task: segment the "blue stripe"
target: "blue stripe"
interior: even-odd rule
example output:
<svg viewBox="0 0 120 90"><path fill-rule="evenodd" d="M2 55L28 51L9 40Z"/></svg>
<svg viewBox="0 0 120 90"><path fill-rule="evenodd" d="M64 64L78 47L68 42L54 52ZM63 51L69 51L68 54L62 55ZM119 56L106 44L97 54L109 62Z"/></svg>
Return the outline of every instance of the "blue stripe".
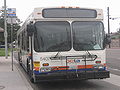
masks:
<svg viewBox="0 0 120 90"><path fill-rule="evenodd" d="M34 74L40 74L40 72L38 71L34 71Z"/></svg>

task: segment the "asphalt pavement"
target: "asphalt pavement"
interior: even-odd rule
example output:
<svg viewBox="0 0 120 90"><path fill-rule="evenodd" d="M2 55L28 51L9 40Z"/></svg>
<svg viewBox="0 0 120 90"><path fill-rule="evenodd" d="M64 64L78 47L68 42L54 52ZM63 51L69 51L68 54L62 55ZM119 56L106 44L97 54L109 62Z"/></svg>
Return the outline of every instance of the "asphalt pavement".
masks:
<svg viewBox="0 0 120 90"><path fill-rule="evenodd" d="M14 59L13 72L11 63L12 65L11 57L8 57L8 59L5 59L5 57L0 57L0 90L33 90L34 87L34 90L120 90L120 72L117 71L120 71L119 65L120 61L119 55L120 53L120 49L108 49L107 52L107 59L108 67L112 69L112 71L111 78L100 80L94 80L82 81L60 82L49 82L45 83L31 84L33 83L29 82L29 79L27 75L23 73L25 71L22 69L20 69L20 67L17 61L17 60Z"/></svg>
<svg viewBox="0 0 120 90"><path fill-rule="evenodd" d="M33 90L31 86L25 78L22 73L19 69L14 63L13 67L13 72L12 69L12 64L11 57L8 57L8 59L5 59L5 57L0 57L0 90ZM15 64L16 59L14 62Z"/></svg>

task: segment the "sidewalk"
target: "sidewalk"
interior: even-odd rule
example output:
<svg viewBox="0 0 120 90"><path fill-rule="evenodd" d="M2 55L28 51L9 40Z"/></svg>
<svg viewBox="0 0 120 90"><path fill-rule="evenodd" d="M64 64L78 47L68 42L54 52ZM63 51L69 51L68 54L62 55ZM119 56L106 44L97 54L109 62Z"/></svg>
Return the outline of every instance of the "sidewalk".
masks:
<svg viewBox="0 0 120 90"><path fill-rule="evenodd" d="M14 71L12 71L11 62L11 57L8 57L8 59L5 59L5 57L0 57L0 90L33 90L29 83L28 83L26 79L23 75L21 71L14 65ZM14 63L16 63L15 60Z"/></svg>

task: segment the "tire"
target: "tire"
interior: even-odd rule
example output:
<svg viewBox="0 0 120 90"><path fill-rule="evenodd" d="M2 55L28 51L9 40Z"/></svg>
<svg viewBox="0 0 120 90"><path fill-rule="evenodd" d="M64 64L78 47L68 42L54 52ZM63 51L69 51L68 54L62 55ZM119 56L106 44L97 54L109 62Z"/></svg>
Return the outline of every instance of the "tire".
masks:
<svg viewBox="0 0 120 90"><path fill-rule="evenodd" d="M30 74L30 69L29 60L27 58L27 73Z"/></svg>
<svg viewBox="0 0 120 90"><path fill-rule="evenodd" d="M20 65L22 65L21 54L19 51L18 56L18 60Z"/></svg>
<svg viewBox="0 0 120 90"><path fill-rule="evenodd" d="M31 77L30 80L32 83L35 83L34 79Z"/></svg>
<svg viewBox="0 0 120 90"><path fill-rule="evenodd" d="M31 73L30 77L30 81L35 84L36 82L36 81L33 76L32 73L32 71L30 71Z"/></svg>
<svg viewBox="0 0 120 90"><path fill-rule="evenodd" d="M29 65L30 61L31 60L27 59L27 72L29 76L30 80L32 83L36 83L33 77L33 73L31 69L30 71L30 63Z"/></svg>

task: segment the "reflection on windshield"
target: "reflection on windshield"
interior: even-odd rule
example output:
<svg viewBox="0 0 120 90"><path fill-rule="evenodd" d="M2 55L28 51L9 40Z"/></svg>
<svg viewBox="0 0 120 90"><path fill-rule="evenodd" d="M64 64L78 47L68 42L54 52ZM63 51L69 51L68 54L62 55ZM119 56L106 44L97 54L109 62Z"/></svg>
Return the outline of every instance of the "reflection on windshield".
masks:
<svg viewBox="0 0 120 90"><path fill-rule="evenodd" d="M90 50L99 50L103 49L103 45L104 35L103 26L102 22L92 22L94 21L88 22L87 21L85 22L75 21L71 23L71 26L70 25L67 21L39 21L35 23L36 31L36 33L34 35L34 47L35 51L40 52L53 52L68 51L72 49L72 46L75 51ZM72 30L72 34L71 32ZM72 29L71 27L72 26Z"/></svg>
<svg viewBox="0 0 120 90"><path fill-rule="evenodd" d="M61 51L69 51L71 48L71 42L70 38L71 39L70 24L68 22L64 21L58 21L60 22L54 21L42 21L40 22L36 22L35 27L36 25L36 30L37 32L35 34L35 38L34 42L35 44L34 49L35 47L35 51L42 52L46 52Z"/></svg>
<svg viewBox="0 0 120 90"><path fill-rule="evenodd" d="M73 29L73 48L78 51L81 50L92 50L103 49L103 36L104 38L103 33L103 24L100 22L80 22L76 21L75 23L74 21L72 25Z"/></svg>

